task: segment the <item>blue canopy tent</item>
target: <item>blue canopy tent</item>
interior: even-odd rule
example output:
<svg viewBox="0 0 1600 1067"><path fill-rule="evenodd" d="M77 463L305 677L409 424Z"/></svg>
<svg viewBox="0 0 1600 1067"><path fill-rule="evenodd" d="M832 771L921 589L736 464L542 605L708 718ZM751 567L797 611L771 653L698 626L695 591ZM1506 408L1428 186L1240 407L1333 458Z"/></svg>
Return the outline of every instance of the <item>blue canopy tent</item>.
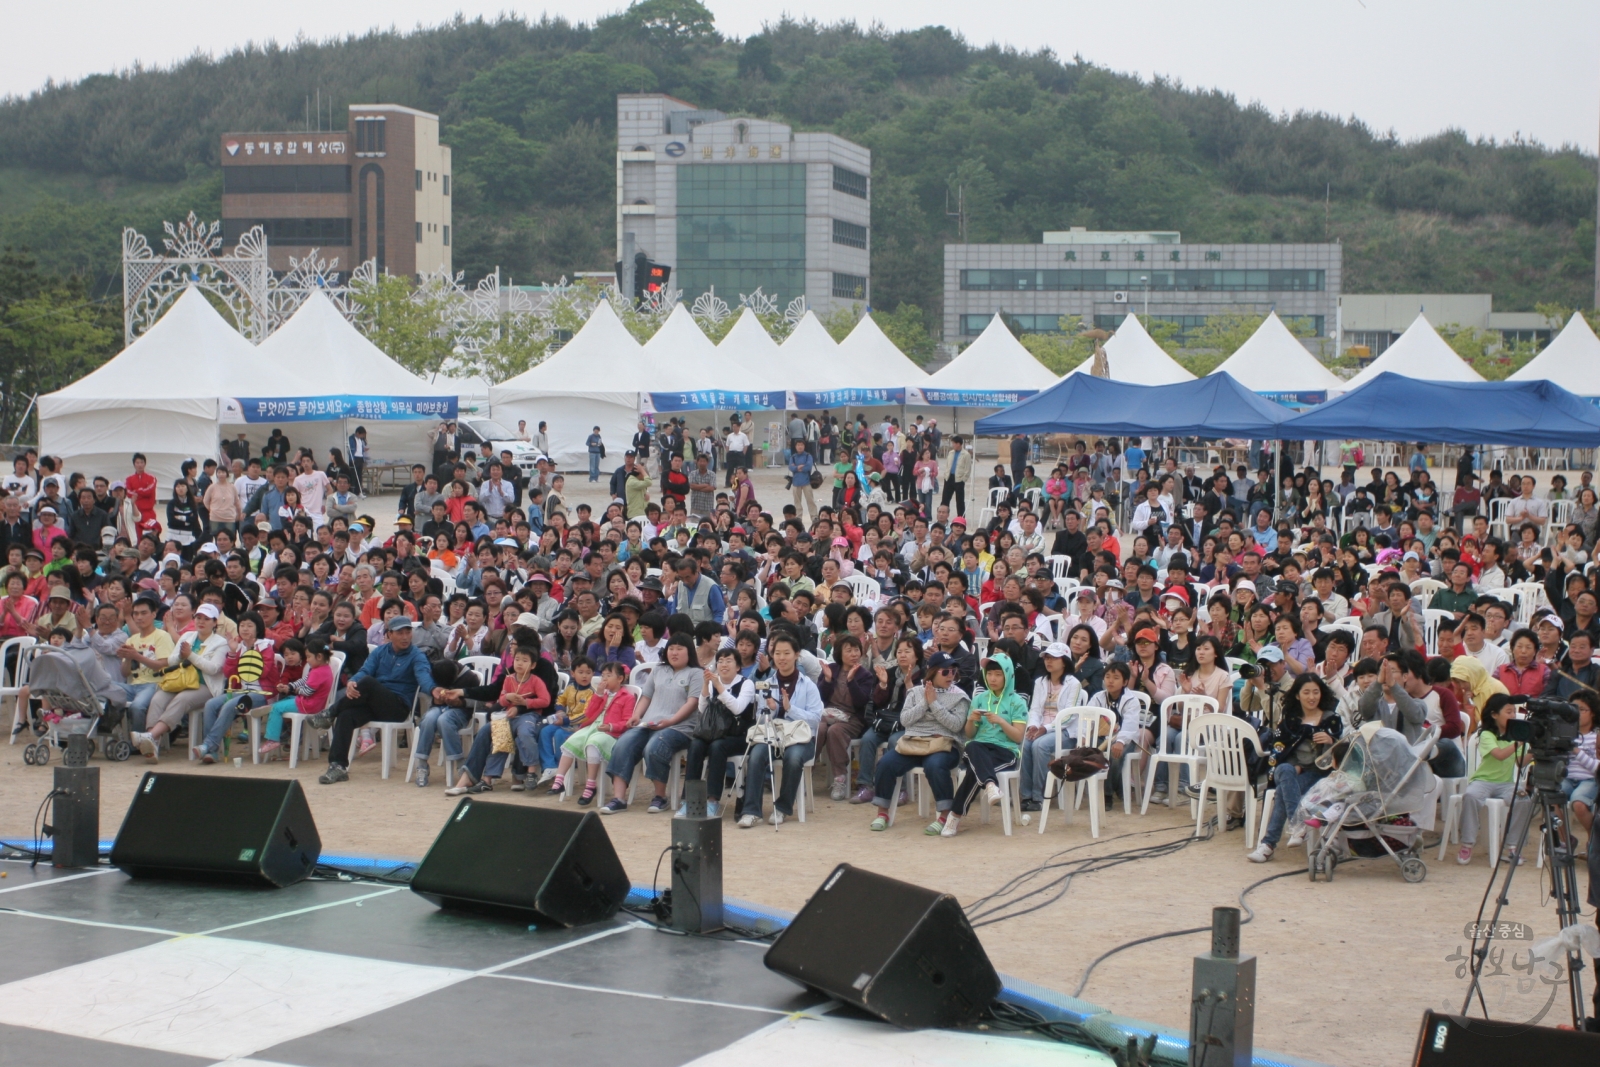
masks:
<svg viewBox="0 0 1600 1067"><path fill-rule="evenodd" d="M1549 380L1476 382L1434 381L1416 379L1385 372L1352 391L1285 421L1275 435L1285 440L1337 440L1354 438L1556 448L1600 446L1600 409Z"/></svg>
<svg viewBox="0 0 1600 1067"><path fill-rule="evenodd" d="M975 432L981 435L999 435L1067 432L1113 436L1161 435L1215 439L1229 438L1270 439L1282 437L1279 428L1293 412L1261 397L1224 372L1196 379L1164 385L1141 385L1071 373L1049 388L1002 411L976 421Z"/></svg>

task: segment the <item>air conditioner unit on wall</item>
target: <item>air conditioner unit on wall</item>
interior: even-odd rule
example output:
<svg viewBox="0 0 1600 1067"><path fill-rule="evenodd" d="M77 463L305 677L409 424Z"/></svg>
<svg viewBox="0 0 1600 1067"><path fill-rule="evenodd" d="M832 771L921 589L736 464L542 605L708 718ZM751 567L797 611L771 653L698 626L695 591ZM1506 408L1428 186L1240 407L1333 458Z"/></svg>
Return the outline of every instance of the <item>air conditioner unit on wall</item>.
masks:
<svg viewBox="0 0 1600 1067"><path fill-rule="evenodd" d="M1112 298L1113 303L1124 304L1128 303L1128 292L1124 291L1113 291Z"/></svg>

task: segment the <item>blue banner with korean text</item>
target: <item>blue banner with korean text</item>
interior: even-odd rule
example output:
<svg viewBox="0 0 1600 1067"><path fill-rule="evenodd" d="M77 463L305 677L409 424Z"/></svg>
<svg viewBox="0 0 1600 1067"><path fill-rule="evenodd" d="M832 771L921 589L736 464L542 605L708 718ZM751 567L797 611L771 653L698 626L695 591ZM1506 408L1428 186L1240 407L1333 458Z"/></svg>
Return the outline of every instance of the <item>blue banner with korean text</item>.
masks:
<svg viewBox="0 0 1600 1067"><path fill-rule="evenodd" d="M825 391L794 391L789 394L793 399L792 407L799 409L833 408L847 406L868 406L903 405L906 401L906 390L902 388L878 389L863 389L849 388Z"/></svg>
<svg viewBox="0 0 1600 1067"><path fill-rule="evenodd" d="M1262 398L1293 408L1303 408L1315 406L1324 403L1328 400L1328 393L1325 389L1318 391L1286 392L1262 392L1258 393Z"/></svg>
<svg viewBox="0 0 1600 1067"><path fill-rule="evenodd" d="M334 395L317 397L279 398L240 397L224 399L222 403L222 422L229 423L291 422L354 419L369 421L442 420L457 418L458 398L454 396L427 396L423 397Z"/></svg>
<svg viewBox="0 0 1600 1067"><path fill-rule="evenodd" d="M908 391L910 396L909 403L916 405L949 407L1006 408L1035 395L1039 390L994 391L990 390L956 390L924 387L914 387Z"/></svg>
<svg viewBox="0 0 1600 1067"><path fill-rule="evenodd" d="M657 412L671 412L714 409L721 410L783 410L786 395L781 391L734 391L709 389L681 392L654 392L646 394L649 410Z"/></svg>

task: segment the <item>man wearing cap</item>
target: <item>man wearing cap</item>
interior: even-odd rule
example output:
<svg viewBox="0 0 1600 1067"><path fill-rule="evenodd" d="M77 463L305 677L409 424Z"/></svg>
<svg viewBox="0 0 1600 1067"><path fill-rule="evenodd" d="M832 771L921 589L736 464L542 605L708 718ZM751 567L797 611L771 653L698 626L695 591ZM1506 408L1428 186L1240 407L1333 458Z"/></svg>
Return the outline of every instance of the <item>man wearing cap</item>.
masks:
<svg viewBox="0 0 1600 1067"><path fill-rule="evenodd" d="M36 520L33 532L33 544L43 554L46 561L51 560L51 544L58 540L66 540L70 546L71 538L59 521L59 514L55 506L48 504L41 504L36 510Z"/></svg>
<svg viewBox="0 0 1600 1067"><path fill-rule="evenodd" d="M331 711L316 715L310 721L315 728L325 729L332 725L328 770L318 779L321 784L332 784L348 780L349 751L355 731L370 722L401 722L410 715L418 690L430 694L435 686L430 665L424 652L413 644L413 621L404 614L387 621L385 627L388 640L371 651L362 667L351 678Z"/></svg>
<svg viewBox="0 0 1600 1067"><path fill-rule="evenodd" d="M1282 649L1274 644L1267 644L1256 654L1258 675L1245 681L1239 700L1239 709L1259 728L1275 728L1282 717L1285 698L1293 680L1287 669Z"/></svg>

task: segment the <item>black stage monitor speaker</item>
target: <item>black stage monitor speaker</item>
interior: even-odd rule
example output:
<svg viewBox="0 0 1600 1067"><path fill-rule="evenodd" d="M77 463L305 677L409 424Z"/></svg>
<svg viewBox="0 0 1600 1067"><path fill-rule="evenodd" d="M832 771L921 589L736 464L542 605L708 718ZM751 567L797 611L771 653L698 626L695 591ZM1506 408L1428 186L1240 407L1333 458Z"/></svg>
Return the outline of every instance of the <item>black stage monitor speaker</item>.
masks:
<svg viewBox="0 0 1600 1067"><path fill-rule="evenodd" d="M481 802L464 797L421 862L410 884L413 890L439 906L533 920L541 918L569 927L598 921L616 914L632 886L597 814L504 803Z"/></svg>
<svg viewBox="0 0 1600 1067"><path fill-rule="evenodd" d="M1572 1065L1600 1063L1600 1034L1450 1015L1430 1011L1425 1013L1412 1067L1505 1067L1510 1064Z"/></svg>
<svg viewBox="0 0 1600 1067"><path fill-rule="evenodd" d="M764 962L769 969L894 1024L908 1028L950 1027L973 1022L999 994L1003 986L955 897L842 864L836 868L768 951Z"/></svg>
<svg viewBox="0 0 1600 1067"><path fill-rule="evenodd" d="M296 780L159 773L146 772L112 847L111 863L134 877L156 877L282 887L301 881L311 873L320 856L321 843L302 788Z"/></svg>

